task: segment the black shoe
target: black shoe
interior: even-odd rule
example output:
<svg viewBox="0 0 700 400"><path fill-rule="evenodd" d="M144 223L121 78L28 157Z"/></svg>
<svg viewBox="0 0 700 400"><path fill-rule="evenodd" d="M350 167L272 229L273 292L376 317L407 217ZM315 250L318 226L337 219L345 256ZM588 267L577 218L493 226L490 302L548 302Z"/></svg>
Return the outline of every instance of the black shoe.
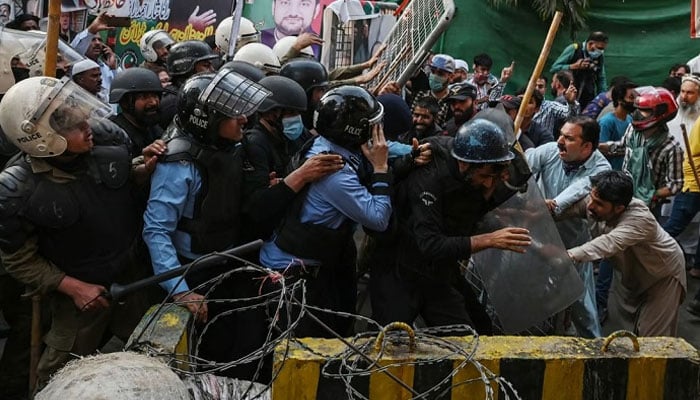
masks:
<svg viewBox="0 0 700 400"><path fill-rule="evenodd" d="M700 303L697 299L693 299L688 305L686 309L689 313L695 316L700 317Z"/></svg>

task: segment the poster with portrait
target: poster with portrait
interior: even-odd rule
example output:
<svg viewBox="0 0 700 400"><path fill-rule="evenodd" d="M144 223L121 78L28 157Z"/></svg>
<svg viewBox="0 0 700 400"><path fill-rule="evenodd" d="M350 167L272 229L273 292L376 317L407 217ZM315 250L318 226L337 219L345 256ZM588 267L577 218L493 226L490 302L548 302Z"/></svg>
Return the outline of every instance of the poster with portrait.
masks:
<svg viewBox="0 0 700 400"><path fill-rule="evenodd" d="M105 42L113 48L120 59L119 63L122 68L127 68L138 65L143 61L139 48L140 37L146 32L153 29L162 29L168 32L175 41L196 40L203 40L207 37L214 35L216 28L221 21L232 14L234 4L234 0L199 0L194 2L163 0L81 0L85 2L91 15L97 15L102 12L117 16L127 15L130 19L129 26L113 29L103 34Z"/></svg>
<svg viewBox="0 0 700 400"><path fill-rule="evenodd" d="M243 16L251 20L261 33L261 42L272 49L277 41L287 36L296 36L304 32L314 33L320 36L322 20L323 9L334 0L256 0L252 3L246 3L243 12ZM316 57L320 57L320 46L312 46Z"/></svg>
<svg viewBox="0 0 700 400"><path fill-rule="evenodd" d="M10 0L0 0L0 25L4 25L3 26L14 19L14 3Z"/></svg>
<svg viewBox="0 0 700 400"><path fill-rule="evenodd" d="M305 32L310 32L322 37L322 29L324 10L337 0L255 0L244 5L243 16L251 20L261 32L261 42L272 48L279 39L291 35L295 36ZM368 14L376 11L375 9L376 1L366 1L360 0L359 2L365 9ZM318 59L321 55L321 46L314 46L314 53ZM369 34L369 30L360 32Z"/></svg>

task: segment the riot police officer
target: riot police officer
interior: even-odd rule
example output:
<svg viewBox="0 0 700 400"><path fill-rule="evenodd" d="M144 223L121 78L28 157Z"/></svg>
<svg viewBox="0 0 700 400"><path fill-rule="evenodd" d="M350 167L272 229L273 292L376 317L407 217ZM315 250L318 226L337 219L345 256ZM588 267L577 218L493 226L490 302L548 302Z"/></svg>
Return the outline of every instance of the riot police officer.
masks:
<svg viewBox="0 0 700 400"><path fill-rule="evenodd" d="M160 124L163 129L167 128L178 111L177 106L178 92L186 80L193 75L197 73L208 72L214 72L216 61L219 57L212 50L207 44L201 41L191 40L177 43L170 47L167 59L167 69L171 79L171 84L161 100L161 111Z"/></svg>
<svg viewBox="0 0 700 400"><path fill-rule="evenodd" d="M121 112L109 118L122 128L128 135L130 151L133 157L139 156L144 148L161 137L163 131L158 125L158 120L161 95L163 91L159 78L153 71L143 68L128 68L117 75L111 85L109 102L113 104L119 104Z"/></svg>
<svg viewBox="0 0 700 400"><path fill-rule="evenodd" d="M304 125L309 130L313 129L313 113L321 98L327 90L330 84L327 69L319 61L299 58L291 60L281 67L280 75L291 79L300 84L306 93L307 97L307 112L302 114Z"/></svg>
<svg viewBox="0 0 700 400"><path fill-rule="evenodd" d="M258 82L272 93L258 109L257 123L247 131L243 143L245 151L244 208L250 232L254 238L268 238L283 216L285 211L296 195L307 184L336 171L343 167L342 157L336 154L320 154L312 157L298 168L287 175L287 168L290 160L311 136L302 123L301 113L307 109L306 93L298 83L288 78L280 76L269 76Z"/></svg>
<svg viewBox="0 0 700 400"><path fill-rule="evenodd" d="M156 66L163 67L167 67L167 60L170 48L175 42L173 38L164 30L160 29L155 29L144 33L140 40L140 50L144 60L143 67Z"/></svg>
<svg viewBox="0 0 700 400"><path fill-rule="evenodd" d="M260 260L262 265L278 270L285 270L295 278L307 277L307 303L335 310L354 312L354 300L356 283L354 265L355 250L353 236L355 223L380 232L387 228L392 209L390 198L392 175L388 168L388 147L381 128L383 107L367 90L354 86L342 86L328 92L321 98L315 120L315 128L319 133L305 157L309 157L326 152L340 155L345 161L343 168L312 183L297 197L273 237L262 246ZM297 336L331 336L313 323L302 320L296 331ZM347 322L328 317L327 324L341 334L347 334Z"/></svg>
<svg viewBox="0 0 700 400"><path fill-rule="evenodd" d="M110 284L117 282L126 283L139 275L131 258L138 236L139 216L132 194L131 175L132 161L123 139L125 135L118 127L105 118L112 109L71 81L37 76L15 84L0 102L0 124L5 133L22 152L11 160L0 176L0 202L2 206L0 236L0 247L3 264L8 272L22 283L36 288L49 298L52 322L50 330L44 339L46 346L39 363L37 372L40 386L73 356L91 354L98 348L106 331L126 340L148 305L137 302L138 298L130 298L123 304L110 304L103 295ZM146 166L152 167L155 160L154 154L147 152Z"/></svg>
<svg viewBox="0 0 700 400"><path fill-rule="evenodd" d="M487 248L496 248L521 252L531 243L527 230L520 228L506 228L490 233L475 235L475 226L484 215L499 204L493 194L506 178L508 165L515 156L510 150L503 130L491 121L480 119L463 124L455 137L434 137L429 139L433 155L433 162L412 172L398 185L395 202L395 237L381 250L391 256L377 258L384 262L372 264L370 284L373 318L383 325L397 320L412 324L419 314L429 326L460 324L474 325L479 333L491 333L491 321L460 273L458 260L469 259L471 254Z"/></svg>
<svg viewBox="0 0 700 400"><path fill-rule="evenodd" d="M194 75L182 86L178 101L178 112L163 136L168 151L161 158L152 177L150 195L144 216L143 237L149 249L155 274L165 272L214 251L221 251L238 244L241 228L239 211L240 205L241 170L235 144L243 137L243 126L270 93L259 85L227 69L222 69L218 74L208 73ZM201 323L226 310L229 304L206 304L204 295L209 287L196 291L192 290L227 268L223 262L220 268L186 276L184 280L172 279L161 284L171 298L184 304ZM238 323L235 316L231 318L221 318L208 328L200 346L194 353L208 360L231 361L237 340L230 339L239 335L237 330L246 330L247 323ZM216 298L233 298L236 294L237 280L227 279L210 294Z"/></svg>

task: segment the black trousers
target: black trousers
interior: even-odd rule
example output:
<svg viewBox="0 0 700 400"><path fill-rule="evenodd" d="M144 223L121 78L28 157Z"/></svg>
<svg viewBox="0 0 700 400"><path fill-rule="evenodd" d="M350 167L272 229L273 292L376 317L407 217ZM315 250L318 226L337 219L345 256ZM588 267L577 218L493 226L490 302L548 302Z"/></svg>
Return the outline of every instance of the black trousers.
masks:
<svg viewBox="0 0 700 400"><path fill-rule="evenodd" d="M370 295L373 314L372 318L383 325L396 321L412 324L419 314L429 327L462 324L470 325L480 334L489 335L493 333L492 321L479 301L466 280L460 273L457 264L452 271L442 271L438 274L431 274L430 271L420 272L387 265L373 265L370 274Z"/></svg>

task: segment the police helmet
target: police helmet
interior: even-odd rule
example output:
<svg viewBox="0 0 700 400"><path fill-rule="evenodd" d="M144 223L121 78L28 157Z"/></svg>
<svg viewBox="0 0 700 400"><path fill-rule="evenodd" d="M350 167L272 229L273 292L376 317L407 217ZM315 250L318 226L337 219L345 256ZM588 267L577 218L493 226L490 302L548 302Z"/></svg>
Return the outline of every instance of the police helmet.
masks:
<svg viewBox="0 0 700 400"><path fill-rule="evenodd" d="M475 119L466 123L460 127L454 139L451 154L456 159L468 163L498 163L510 161L515 157L514 153L510 151L508 142L505 134L501 128L493 122L483 119Z"/></svg>
<svg viewBox="0 0 700 400"><path fill-rule="evenodd" d="M111 84L109 99L109 103L119 103L125 94L132 93L138 93L149 92L162 93L163 89L158 75L154 72L145 68L135 67L130 68L118 73Z"/></svg>
<svg viewBox="0 0 700 400"><path fill-rule="evenodd" d="M173 77L185 76L194 73L195 64L201 61L218 59L218 56L212 50L210 46L201 41L193 40L176 43L170 48L170 52L167 61L167 69L169 74Z"/></svg>
<svg viewBox="0 0 700 400"><path fill-rule="evenodd" d="M223 118L234 118L242 115L249 116L255 112L270 92L258 84L227 69L219 71L217 74L209 73L196 74L187 80L180 91L178 99L178 112L175 119L176 123L186 131L204 143L212 144L218 136L218 126Z"/></svg>
<svg viewBox="0 0 700 400"><path fill-rule="evenodd" d="M305 111L307 108L307 103L306 94L301 86L296 82L288 78L280 76L269 76L260 80L259 84L272 92L271 96L266 98L258 109L262 113L277 108L287 109L299 111Z"/></svg>
<svg viewBox="0 0 700 400"><path fill-rule="evenodd" d="M299 58L288 61L280 70L280 75L287 77L297 82L303 87L308 95L312 89L319 87L325 87L329 85L329 79L327 70L323 64L315 60L300 58Z"/></svg>
<svg viewBox="0 0 700 400"><path fill-rule="evenodd" d="M371 136L371 130L373 125L381 123L383 115L383 107L370 92L363 88L356 86L341 86L328 91L321 99L314 115L314 126L319 134L332 142L348 149L355 150L368 141Z"/></svg>

